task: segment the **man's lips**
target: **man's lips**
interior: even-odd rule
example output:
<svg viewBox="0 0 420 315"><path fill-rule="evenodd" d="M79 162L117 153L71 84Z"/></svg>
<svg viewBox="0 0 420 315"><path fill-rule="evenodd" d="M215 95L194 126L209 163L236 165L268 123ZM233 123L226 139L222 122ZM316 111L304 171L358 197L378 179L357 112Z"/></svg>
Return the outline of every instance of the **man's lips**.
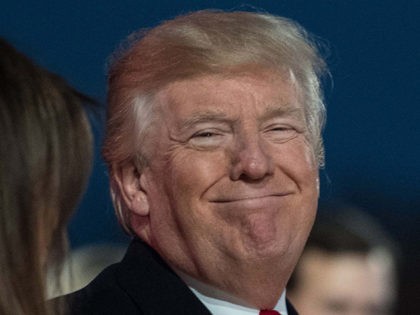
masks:
<svg viewBox="0 0 420 315"><path fill-rule="evenodd" d="M249 195L242 194L238 196L224 196L210 199L210 202L217 203L225 203L246 202L255 202L262 201L274 198L284 197L292 194L294 192L281 192L283 193L279 193L257 194L247 194Z"/></svg>

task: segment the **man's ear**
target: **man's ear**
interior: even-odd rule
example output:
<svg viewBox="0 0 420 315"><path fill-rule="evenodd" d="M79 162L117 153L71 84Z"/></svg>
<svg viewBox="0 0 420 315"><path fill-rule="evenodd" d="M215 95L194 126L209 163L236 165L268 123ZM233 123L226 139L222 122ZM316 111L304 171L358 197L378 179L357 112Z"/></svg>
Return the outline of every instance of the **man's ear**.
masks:
<svg viewBox="0 0 420 315"><path fill-rule="evenodd" d="M114 177L120 189L121 195L125 203L130 210L135 214L141 216L149 216L149 205L147 193L146 189L142 186L141 182L141 178L142 174L138 170L136 166L132 163L127 163L114 170Z"/></svg>

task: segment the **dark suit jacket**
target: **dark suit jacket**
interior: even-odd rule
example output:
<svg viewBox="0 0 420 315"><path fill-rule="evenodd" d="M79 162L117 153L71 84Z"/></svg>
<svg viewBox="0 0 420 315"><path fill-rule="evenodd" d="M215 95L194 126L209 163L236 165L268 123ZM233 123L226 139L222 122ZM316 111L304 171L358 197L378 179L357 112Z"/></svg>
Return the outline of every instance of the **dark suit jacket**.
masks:
<svg viewBox="0 0 420 315"><path fill-rule="evenodd" d="M125 256L122 261L107 268L94 279L89 285L82 289L64 297L65 301L69 306L70 314L75 315L156 315L211 315L209 311L186 285L167 265L156 252L140 240L134 239L131 243ZM292 306L288 305L289 315L297 315Z"/></svg>

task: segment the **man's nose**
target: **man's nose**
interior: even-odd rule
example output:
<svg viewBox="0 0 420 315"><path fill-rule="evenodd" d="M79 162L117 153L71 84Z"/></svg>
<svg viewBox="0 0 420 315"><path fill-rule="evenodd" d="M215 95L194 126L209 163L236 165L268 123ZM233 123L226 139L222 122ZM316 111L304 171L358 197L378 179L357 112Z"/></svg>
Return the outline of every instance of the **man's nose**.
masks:
<svg viewBox="0 0 420 315"><path fill-rule="evenodd" d="M258 134L252 134L254 135L244 136L236 142L236 147L233 151L231 172L230 176L232 180L258 180L264 178L265 176L272 175L274 170L274 164L272 156L267 148L267 144L262 140Z"/></svg>

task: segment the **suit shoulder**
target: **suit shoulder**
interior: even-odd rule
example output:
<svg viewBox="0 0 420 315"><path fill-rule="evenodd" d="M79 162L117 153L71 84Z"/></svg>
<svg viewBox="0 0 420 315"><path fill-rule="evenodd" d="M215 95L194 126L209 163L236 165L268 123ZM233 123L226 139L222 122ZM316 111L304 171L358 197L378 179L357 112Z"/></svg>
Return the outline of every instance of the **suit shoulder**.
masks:
<svg viewBox="0 0 420 315"><path fill-rule="evenodd" d="M122 287L118 283L117 276L116 274L120 264L116 264L107 268L103 271L90 283L87 286L64 297L68 306L70 315L94 315L99 314L103 315L124 314L142 314L142 313L135 303Z"/></svg>

